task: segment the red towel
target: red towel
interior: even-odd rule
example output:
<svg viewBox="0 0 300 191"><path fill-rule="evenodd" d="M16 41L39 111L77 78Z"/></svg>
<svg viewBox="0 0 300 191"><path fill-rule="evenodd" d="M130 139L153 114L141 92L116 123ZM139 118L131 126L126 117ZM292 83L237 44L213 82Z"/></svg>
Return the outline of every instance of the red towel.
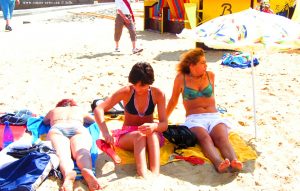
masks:
<svg viewBox="0 0 300 191"><path fill-rule="evenodd" d="M10 125L10 127L13 133L14 138L14 142L15 141L21 138L25 132L26 130L26 125L21 125L23 126L17 125L19 126L14 125ZM0 148L4 147L3 146L2 143L3 145L3 140L2 142L4 129L4 124L0 124Z"/></svg>

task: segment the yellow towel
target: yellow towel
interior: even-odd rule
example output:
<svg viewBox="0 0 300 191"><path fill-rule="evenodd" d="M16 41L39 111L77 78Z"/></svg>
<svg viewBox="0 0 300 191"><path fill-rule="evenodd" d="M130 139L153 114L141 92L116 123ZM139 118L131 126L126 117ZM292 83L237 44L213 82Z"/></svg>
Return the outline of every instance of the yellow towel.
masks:
<svg viewBox="0 0 300 191"><path fill-rule="evenodd" d="M234 132L230 132L229 135L229 139L236 153L238 159L242 162L244 162L250 160L254 160L257 158L257 154L254 149L253 149L248 145L246 143L238 134ZM165 143L163 147L161 147L160 152L160 165L164 165L170 162L176 161L178 159L171 159L170 156L175 153L173 153L174 149L174 145L166 140L165 138ZM199 146L199 145L194 146L196 147L190 147L186 149L177 150L178 153L182 153L182 156L193 156L198 157L210 163L210 162L204 155ZM119 156L120 156L122 160L122 164L131 164L135 163L135 161L133 153L128 151L123 150L117 147L116 146L116 151ZM113 126L116 128L121 128L122 124L122 120L111 120L108 122L108 126Z"/></svg>

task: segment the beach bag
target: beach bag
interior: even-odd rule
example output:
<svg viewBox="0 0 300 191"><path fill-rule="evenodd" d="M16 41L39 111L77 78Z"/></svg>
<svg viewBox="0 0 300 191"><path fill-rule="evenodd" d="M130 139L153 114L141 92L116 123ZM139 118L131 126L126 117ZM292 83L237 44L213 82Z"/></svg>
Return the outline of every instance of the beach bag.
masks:
<svg viewBox="0 0 300 191"><path fill-rule="evenodd" d="M124 115L124 107L122 103L123 102L120 102L117 104L112 108L104 113L106 115L110 115L112 117L117 117L119 115ZM93 112L97 105L98 105L106 100L106 98L101 98L103 99L97 99L93 100L92 104L91 105L92 112Z"/></svg>
<svg viewBox="0 0 300 191"><path fill-rule="evenodd" d="M15 158L19 158L19 159L24 157L30 153L36 151L41 153L50 154L56 154L56 151L52 148L48 146L41 141L41 142L32 146L28 148L11 148L10 151L7 152L7 155L9 155Z"/></svg>
<svg viewBox="0 0 300 191"><path fill-rule="evenodd" d="M49 175L52 170L58 168L58 157L54 154L50 154L50 155L36 151L33 151L28 154L22 158L12 163L5 167L0 170L0 191L35 191L39 186Z"/></svg>
<svg viewBox="0 0 300 191"><path fill-rule="evenodd" d="M0 124L4 124L5 121L8 121L10 125L26 125L28 118L35 116L30 110L24 109L22 110L16 111L13 113L7 113L1 116L0 117Z"/></svg>
<svg viewBox="0 0 300 191"><path fill-rule="evenodd" d="M168 125L168 129L167 130L163 132L163 136L170 142L176 145L176 146L174 150L181 149L189 147L194 147L197 142L196 136L192 133L188 127L181 125Z"/></svg>
<svg viewBox="0 0 300 191"><path fill-rule="evenodd" d="M235 68L242 68L242 69L251 67L251 61L252 63L251 57L249 53L239 52L236 52L232 53L225 53L222 58L222 62L221 65L224 65L229 66ZM259 62L257 58L253 58L253 66L255 66L259 64Z"/></svg>

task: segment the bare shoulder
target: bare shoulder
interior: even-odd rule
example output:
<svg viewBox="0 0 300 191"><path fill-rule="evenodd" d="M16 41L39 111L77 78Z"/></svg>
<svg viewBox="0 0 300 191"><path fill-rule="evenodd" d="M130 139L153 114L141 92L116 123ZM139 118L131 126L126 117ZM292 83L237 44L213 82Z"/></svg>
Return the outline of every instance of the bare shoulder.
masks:
<svg viewBox="0 0 300 191"><path fill-rule="evenodd" d="M151 86L151 92L153 96L153 99L154 103L157 103L161 101L165 100L165 96L164 92L160 89L156 87Z"/></svg>
<svg viewBox="0 0 300 191"><path fill-rule="evenodd" d="M112 94L110 98L109 96L109 99L106 99L110 102L116 103L122 100L126 101L127 100L129 99L130 94L131 90L131 86L125 86L121 88Z"/></svg>
<svg viewBox="0 0 300 191"><path fill-rule="evenodd" d="M151 90L152 94L156 97L164 97L164 92L159 88L151 86Z"/></svg>
<svg viewBox="0 0 300 191"><path fill-rule="evenodd" d="M179 82L184 80L184 74L182 73L178 73L175 78L176 79L174 80Z"/></svg>
<svg viewBox="0 0 300 191"><path fill-rule="evenodd" d="M214 79L215 75L212 71L207 71L207 75L208 73L209 78Z"/></svg>
<svg viewBox="0 0 300 191"><path fill-rule="evenodd" d="M125 86L121 88L114 93L114 95L117 94L119 94L123 96L127 94L131 91L131 86Z"/></svg>

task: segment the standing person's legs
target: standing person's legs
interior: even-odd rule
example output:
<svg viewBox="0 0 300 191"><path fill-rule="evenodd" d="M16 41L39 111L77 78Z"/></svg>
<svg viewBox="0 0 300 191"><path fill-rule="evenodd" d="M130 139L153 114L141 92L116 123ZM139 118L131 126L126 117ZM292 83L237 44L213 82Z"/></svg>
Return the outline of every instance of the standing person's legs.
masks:
<svg viewBox="0 0 300 191"><path fill-rule="evenodd" d="M74 169L74 164L72 158L71 159L70 141L69 139L60 133L56 131L50 130L48 134L48 138L51 142L54 148L59 159L59 167L64 179L63 186L62 184L61 190L66 191L72 191L73 189L73 181L74 183L76 176L76 172L72 169Z"/></svg>
<svg viewBox="0 0 300 191"><path fill-rule="evenodd" d="M75 135L70 139L71 143L71 146L72 154L76 161L76 163L81 171L82 175L87 183L90 191L98 190L100 189L100 185L92 170L92 161L90 153L90 150L92 146L92 138L90 134L86 131L79 133Z"/></svg>
<svg viewBox="0 0 300 191"><path fill-rule="evenodd" d="M15 0L9 0L9 19L12 19L13 13L15 6Z"/></svg>
<svg viewBox="0 0 300 191"><path fill-rule="evenodd" d="M116 47L115 48L117 52L119 49L119 41L121 37L124 24L124 21L122 17L118 14L116 15L115 24L114 39Z"/></svg>
<svg viewBox="0 0 300 191"><path fill-rule="evenodd" d="M137 39L136 32L136 28L134 23L131 17L132 16L129 16L130 24L126 25L125 25L129 32L131 41L132 43L133 52L134 54L140 52L144 50L142 49L140 49L136 48L136 43Z"/></svg>
<svg viewBox="0 0 300 191"><path fill-rule="evenodd" d="M7 0L0 0L1 5L1 9L3 13L3 17L6 22L6 25L9 25L10 14L9 7L9 1Z"/></svg>

